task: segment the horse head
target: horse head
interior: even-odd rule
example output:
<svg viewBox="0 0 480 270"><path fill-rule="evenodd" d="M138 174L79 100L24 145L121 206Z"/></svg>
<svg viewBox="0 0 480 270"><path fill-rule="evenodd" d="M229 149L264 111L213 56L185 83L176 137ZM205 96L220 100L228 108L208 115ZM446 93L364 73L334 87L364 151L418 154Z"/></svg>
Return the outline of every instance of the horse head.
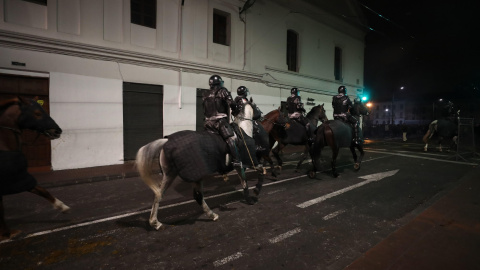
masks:
<svg viewBox="0 0 480 270"><path fill-rule="evenodd" d="M326 115L326 112L324 108L324 104L320 105L318 105L313 107L307 115L306 117L309 119L314 120L318 120L322 122L328 121L328 119Z"/></svg>
<svg viewBox="0 0 480 270"><path fill-rule="evenodd" d="M370 112L369 108L362 102L361 101L360 99L356 98L354 101L352 112L351 111L352 115L358 115L356 116L364 115L368 116Z"/></svg>
<svg viewBox="0 0 480 270"><path fill-rule="evenodd" d="M42 107L37 101L37 98L33 99L28 99L20 97L18 99L21 113L17 121L20 129L28 129L36 131L45 135L51 139L56 139L60 137L62 130L57 124L45 111Z"/></svg>

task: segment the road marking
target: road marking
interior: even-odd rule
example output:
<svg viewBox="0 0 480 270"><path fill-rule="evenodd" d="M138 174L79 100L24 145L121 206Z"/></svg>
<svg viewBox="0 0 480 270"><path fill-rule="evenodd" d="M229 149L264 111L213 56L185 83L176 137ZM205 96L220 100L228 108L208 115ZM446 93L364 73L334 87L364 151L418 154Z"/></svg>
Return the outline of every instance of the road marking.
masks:
<svg viewBox="0 0 480 270"><path fill-rule="evenodd" d="M390 171L379 173L363 176L358 178L366 179L366 181L361 182L351 186L345 188L325 195L305 202L298 205L296 206L300 208L305 208L315 204L319 203L328 199L344 193L372 182L381 180L382 179L391 176L395 175L399 170L394 170Z"/></svg>
<svg viewBox="0 0 480 270"><path fill-rule="evenodd" d="M403 154L399 153L387 152L371 150L366 151L369 152L385 154L394 155L398 156L415 158L431 160L457 164L472 165L479 165L476 163L472 163L456 161L447 160L432 158L423 156L411 155Z"/></svg>
<svg viewBox="0 0 480 270"><path fill-rule="evenodd" d="M24 237L17 237L17 238L0 241L0 244L16 241L37 236L49 234L70 229L74 229L77 228L105 222L119 219L132 216L151 212L151 209L144 209L146 210L141 210L101 219L72 225L49 230L47 230L29 234ZM293 177L265 184L262 186L267 186L274 185L293 180L308 177L305 175L301 175L299 176ZM195 200L188 200L183 202L167 205L159 207L159 209L165 209L196 202ZM205 199L215 198L236 193L243 192L243 189L238 189L236 190L206 197ZM368 162L377 159L388 157L389 156L380 157L363 161ZM353 164L347 164L339 167L343 167L350 166ZM253 186L248 189L256 188Z"/></svg>
<svg viewBox="0 0 480 270"><path fill-rule="evenodd" d="M213 262L213 265L216 267L226 264L243 256L244 255L240 252L238 252L234 254L217 261Z"/></svg>
<svg viewBox="0 0 480 270"><path fill-rule="evenodd" d="M300 232L301 232L301 228L297 228L282 234L269 240L270 243L277 243L286 239L287 238L292 236Z"/></svg>
<svg viewBox="0 0 480 270"><path fill-rule="evenodd" d="M345 210L339 210L337 211L336 211L330 214L323 217L322 219L324 220L328 220L337 216L347 211Z"/></svg>

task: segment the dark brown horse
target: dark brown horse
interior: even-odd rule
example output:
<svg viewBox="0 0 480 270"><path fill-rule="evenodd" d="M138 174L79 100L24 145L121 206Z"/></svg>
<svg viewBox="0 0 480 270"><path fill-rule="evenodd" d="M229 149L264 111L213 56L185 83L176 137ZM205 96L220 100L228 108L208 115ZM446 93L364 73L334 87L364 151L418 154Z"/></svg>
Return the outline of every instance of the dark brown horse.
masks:
<svg viewBox="0 0 480 270"><path fill-rule="evenodd" d="M32 175L27 172L27 160L21 149L22 144L21 137L22 130L27 129L33 130L45 135L51 139L55 139L60 137L62 131L52 118L46 113L36 100L17 97L0 100L0 241L14 237L21 232L18 230L10 230L7 226L4 217L3 196L27 191L40 196L48 200L57 209L63 212L69 211L69 207L59 200L51 195L47 190L37 185L37 181Z"/></svg>
<svg viewBox="0 0 480 270"><path fill-rule="evenodd" d="M280 169L283 163L278 153L288 144L297 145L305 145L305 151L300 161L297 164L296 169L297 171L306 158L310 150L310 148L307 142L307 133L305 127L301 124L293 120L289 121L285 118L280 110L274 110L265 115L261 123L265 130L269 133L270 141L270 146ZM313 107L306 116L313 130L317 127L319 121L326 121L328 120L325 114L324 104ZM273 148L275 142L278 143L277 147ZM272 175L276 176L276 172L272 171Z"/></svg>
<svg viewBox="0 0 480 270"><path fill-rule="evenodd" d="M331 121L326 121L318 127L315 140L314 146L311 153L313 166L313 170L309 172L309 176L313 178L317 170L320 166L318 166L318 160L321 154L321 150L326 146L330 146L332 150L332 159L331 163L333 176L338 177L338 173L336 169L336 161L340 148L349 147L355 163L354 166L355 170L359 170L364 154L361 128L359 126L359 136L360 144L354 144L352 140L353 138L353 129L351 125L340 120L333 120ZM362 115L369 115L369 110L361 101L355 100L353 107L350 111L351 114L358 119ZM355 148L359 149L360 155L358 159Z"/></svg>

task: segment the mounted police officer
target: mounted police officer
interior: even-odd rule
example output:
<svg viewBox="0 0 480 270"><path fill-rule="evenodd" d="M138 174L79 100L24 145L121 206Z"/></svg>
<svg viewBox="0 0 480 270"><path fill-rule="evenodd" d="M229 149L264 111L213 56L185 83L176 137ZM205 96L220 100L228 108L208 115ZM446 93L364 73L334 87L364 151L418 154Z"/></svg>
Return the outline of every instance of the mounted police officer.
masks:
<svg viewBox="0 0 480 270"><path fill-rule="evenodd" d="M298 88L295 87L291 89L291 96L288 97L286 103L286 108L288 112L288 117L291 119L296 121L305 127L307 136L308 143L312 144L313 140L313 136L310 125L309 121L303 115L306 111L303 106L303 104L301 101L301 97L299 96L299 92Z"/></svg>
<svg viewBox="0 0 480 270"><path fill-rule="evenodd" d="M353 128L353 140L355 144L359 144L359 137L358 130L359 122L355 117L351 115L349 111L353 106L352 102L347 94L347 90L345 86L340 86L338 89L338 95L333 96L332 104L334 111L333 115L334 119L338 119L351 124Z"/></svg>
<svg viewBox="0 0 480 270"><path fill-rule="evenodd" d="M249 101L247 97L249 93L249 89L245 86L241 86L237 88L237 96L234 101L237 105L237 109L232 114L236 117L240 112L244 110L244 107L247 103L251 106L254 111L254 113L251 120L253 120L253 129L254 137L259 131L259 126L258 128L259 123L254 120L258 120L261 116L262 113L255 103L253 101L251 97Z"/></svg>
<svg viewBox="0 0 480 270"><path fill-rule="evenodd" d="M237 150L236 143L236 136L233 129L229 123L229 113L231 108L233 111L237 111L237 106L228 90L223 85L223 81L221 77L217 75L212 75L209 79L209 83L210 89L204 92L203 97L203 102L205 121L205 129L214 132L218 132L228 145L233 161L233 166L237 168L242 168L241 159Z"/></svg>
<svg viewBox="0 0 480 270"><path fill-rule="evenodd" d="M233 113L235 117L243 108L242 107L249 102L247 98L249 92L248 88L244 86L241 86L237 88L237 96L234 101L237 105L237 110Z"/></svg>

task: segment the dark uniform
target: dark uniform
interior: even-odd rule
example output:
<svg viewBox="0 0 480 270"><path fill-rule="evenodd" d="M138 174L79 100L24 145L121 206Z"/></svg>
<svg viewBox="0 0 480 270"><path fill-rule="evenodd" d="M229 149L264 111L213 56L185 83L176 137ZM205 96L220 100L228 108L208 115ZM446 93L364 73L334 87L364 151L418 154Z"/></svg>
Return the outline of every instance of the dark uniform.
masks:
<svg viewBox="0 0 480 270"><path fill-rule="evenodd" d="M306 111L303 106L303 103L301 102L301 98L298 94L298 88L292 88L291 91L291 96L287 98L286 104L286 108L288 112L288 117L291 119L296 121L305 127L308 141L310 143L314 142L313 141L313 133L312 135L310 124L308 120L304 117L303 113L307 112Z"/></svg>
<svg viewBox="0 0 480 270"><path fill-rule="evenodd" d="M332 101L332 105L334 110L334 114L333 115L334 119L338 119L351 124L353 128L354 132L353 136L353 140L355 144L359 144L358 130L359 122L355 117L351 115L349 111L353 106L352 102L347 95L347 90L345 86L340 86L338 89L338 95L334 96Z"/></svg>
<svg viewBox="0 0 480 270"><path fill-rule="evenodd" d="M243 106L248 103L250 103L247 98L249 91L245 86L239 86L237 90L237 95L238 95L234 100L237 106L236 111L233 112L234 117L235 116L240 112L243 110Z"/></svg>
<svg viewBox="0 0 480 270"><path fill-rule="evenodd" d="M223 81L221 77L217 75L212 75L209 80L210 89L204 92L203 99L203 104L205 120L205 129L209 131L218 132L226 142L232 155L234 167L242 167L241 160L236 147L236 136L233 129L229 123L229 113L231 108L233 111L237 111L237 107L230 93L223 85Z"/></svg>

